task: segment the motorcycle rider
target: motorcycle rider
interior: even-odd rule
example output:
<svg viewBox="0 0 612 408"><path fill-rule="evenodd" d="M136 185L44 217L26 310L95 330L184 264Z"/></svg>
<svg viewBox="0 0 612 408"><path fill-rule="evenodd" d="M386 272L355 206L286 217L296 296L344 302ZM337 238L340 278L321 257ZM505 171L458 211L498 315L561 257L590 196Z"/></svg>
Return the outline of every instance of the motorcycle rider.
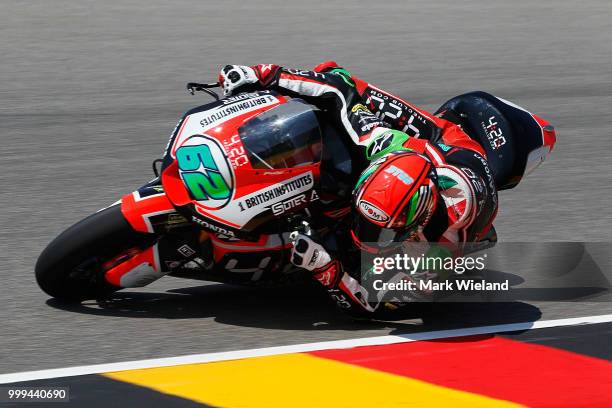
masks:
<svg viewBox="0 0 612 408"><path fill-rule="evenodd" d="M405 241L444 242L456 245L494 238L492 224L497 212L497 191L481 145L472 139L456 124L432 115L410 103L356 77L332 61L319 64L314 70L287 69L273 64L249 66L227 65L220 70L219 80L226 96L239 92L261 89L272 89L289 96L297 96L335 115L352 142L365 148L366 158L371 162L361 175L354 190L351 228L350 235L357 248L374 250L368 243L382 244ZM341 307L356 314L376 312L379 305L368 302L367 290L360 285L360 269L347 267L348 259L328 250L312 236L294 232L291 262L310 271Z"/></svg>

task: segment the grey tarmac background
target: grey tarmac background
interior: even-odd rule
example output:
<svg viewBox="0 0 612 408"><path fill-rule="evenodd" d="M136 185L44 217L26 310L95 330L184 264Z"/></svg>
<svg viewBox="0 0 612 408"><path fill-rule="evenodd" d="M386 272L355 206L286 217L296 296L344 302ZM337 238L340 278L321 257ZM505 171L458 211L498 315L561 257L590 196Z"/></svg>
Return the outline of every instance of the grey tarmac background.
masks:
<svg viewBox="0 0 612 408"><path fill-rule="evenodd" d="M257 291L168 278L146 288L123 293L113 302L66 308L51 301L35 285L33 269L37 256L47 243L66 227L151 179L150 160L159 157L180 114L207 99L186 94L185 82L214 80L219 64L272 62L295 67L311 67L322 60L335 59L354 73L431 110L463 91L482 89L518 103L550 120L558 129L558 146L550 160L516 189L502 194L497 228L502 241L610 241L610 206L612 71L612 3L606 0L568 1L386 1L382 2L314 1L104 1L0 1L0 176L2 192L0 218L0 373L376 335L424 330L416 321L373 324L348 322L326 301L301 292ZM436 324L425 329L612 313L612 303L589 301L569 303L542 302L456 307Z"/></svg>

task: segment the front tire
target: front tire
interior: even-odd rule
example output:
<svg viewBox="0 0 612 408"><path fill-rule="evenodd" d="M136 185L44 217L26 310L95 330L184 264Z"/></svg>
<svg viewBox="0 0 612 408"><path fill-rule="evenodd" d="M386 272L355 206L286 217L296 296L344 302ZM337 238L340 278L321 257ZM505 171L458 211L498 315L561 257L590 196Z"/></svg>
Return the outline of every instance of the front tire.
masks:
<svg viewBox="0 0 612 408"><path fill-rule="evenodd" d="M156 239L155 235L134 231L123 216L120 205L115 205L89 216L63 232L50 243L40 255L36 264L35 271L37 283L44 292L55 298L66 301L79 301L87 299L95 299L104 297L121 288L107 282L104 276L103 263L134 247L145 248L153 244Z"/></svg>

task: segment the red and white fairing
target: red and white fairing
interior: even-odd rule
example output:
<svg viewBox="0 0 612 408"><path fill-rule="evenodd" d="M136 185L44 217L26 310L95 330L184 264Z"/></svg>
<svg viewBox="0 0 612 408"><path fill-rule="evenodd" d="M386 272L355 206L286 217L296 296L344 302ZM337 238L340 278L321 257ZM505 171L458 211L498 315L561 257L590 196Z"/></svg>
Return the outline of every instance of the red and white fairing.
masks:
<svg viewBox="0 0 612 408"><path fill-rule="evenodd" d="M319 176L319 163L307 164L292 168L255 168L249 159L246 149L237 129L253 118L262 113L288 102L289 98L267 91L261 92L242 94L219 101L211 108L189 113L185 116L168 148L169 163L162 172L162 184L171 203L179 209L188 209L191 216L190 220L209 230L231 236L238 236L240 231L251 230L264 221L256 219L265 212L270 213L271 207L291 198L306 193L303 202L297 203L296 208L302 208L317 197L314 188ZM208 199L204 201L195 200L185 187L176 158L176 153L179 147L206 143L227 185L231 187L231 195L223 200Z"/></svg>

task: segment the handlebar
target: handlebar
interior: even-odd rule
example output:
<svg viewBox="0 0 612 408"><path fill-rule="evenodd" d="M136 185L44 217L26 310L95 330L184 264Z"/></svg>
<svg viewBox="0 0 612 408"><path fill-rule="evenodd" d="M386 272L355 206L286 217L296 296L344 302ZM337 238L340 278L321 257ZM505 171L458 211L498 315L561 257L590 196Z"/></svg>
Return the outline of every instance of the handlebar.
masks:
<svg viewBox="0 0 612 408"><path fill-rule="evenodd" d="M190 82L186 84L186 88L191 95L195 95L195 92L198 91L204 92L208 94L217 100L219 100L219 95L215 92L209 89L220 87L220 82L210 83L200 83Z"/></svg>

